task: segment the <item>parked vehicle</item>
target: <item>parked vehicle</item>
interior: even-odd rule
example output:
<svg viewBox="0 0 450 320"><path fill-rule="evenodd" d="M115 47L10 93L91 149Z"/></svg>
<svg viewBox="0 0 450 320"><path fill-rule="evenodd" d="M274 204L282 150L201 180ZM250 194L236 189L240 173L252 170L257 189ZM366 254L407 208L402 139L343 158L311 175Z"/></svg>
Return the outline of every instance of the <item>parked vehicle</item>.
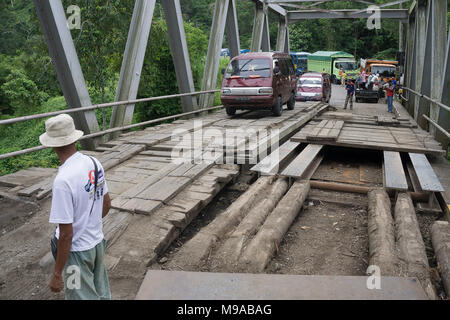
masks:
<svg viewBox="0 0 450 320"><path fill-rule="evenodd" d="M330 76L327 74L323 74L315 72L310 72L302 75L298 80L297 87L297 91L295 99L299 101L308 101L312 100L317 101L323 101L328 103L331 97L331 85Z"/></svg>
<svg viewBox="0 0 450 320"><path fill-rule="evenodd" d="M367 89L364 85L360 88L356 88L355 93L355 101L358 102L362 102L371 101L377 103L382 96L380 96L379 87L376 85L371 86L373 87L368 86Z"/></svg>
<svg viewBox="0 0 450 320"><path fill-rule="evenodd" d="M223 48L225 49L221 49L221 52L220 57L223 58L230 57L230 52L228 48ZM241 49L240 52L240 54L248 53L250 51L247 49Z"/></svg>
<svg viewBox="0 0 450 320"><path fill-rule="evenodd" d="M223 49L221 49L220 57L223 58L229 57L230 55L229 49L227 48Z"/></svg>
<svg viewBox="0 0 450 320"><path fill-rule="evenodd" d="M308 72L318 72L322 73L325 68L326 73L330 74L332 83L341 83L341 77L339 73L341 67L346 74L346 78L355 80L359 72L358 65L353 55L345 52L339 51L318 51L308 56Z"/></svg>
<svg viewBox="0 0 450 320"><path fill-rule="evenodd" d="M290 52L290 54L294 64L294 68L296 71L297 75L300 75L304 73L308 72L307 63L309 54L311 53L305 52Z"/></svg>
<svg viewBox="0 0 450 320"><path fill-rule="evenodd" d="M367 59L364 65L361 65L361 73L364 69L367 74L373 73L371 74L379 74L379 81L382 85L390 80L394 80L398 81L398 74L397 76L398 70L397 71L398 61L381 60L371 59Z"/></svg>
<svg viewBox="0 0 450 320"><path fill-rule="evenodd" d="M289 54L276 52L261 52L257 53L251 52L236 57L231 60L227 68L222 70L224 76L222 86L221 100L226 109L228 115L234 115L237 110L264 108L271 109L276 116L282 115L283 105L286 104L289 110L293 109L295 105L296 76L293 63Z"/></svg>

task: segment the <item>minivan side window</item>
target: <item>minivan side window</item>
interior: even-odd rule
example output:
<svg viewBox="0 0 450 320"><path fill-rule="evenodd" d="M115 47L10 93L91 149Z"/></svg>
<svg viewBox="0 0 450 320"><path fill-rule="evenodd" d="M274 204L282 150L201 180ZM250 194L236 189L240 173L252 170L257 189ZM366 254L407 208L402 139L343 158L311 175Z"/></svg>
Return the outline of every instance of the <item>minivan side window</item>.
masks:
<svg viewBox="0 0 450 320"><path fill-rule="evenodd" d="M294 75L295 73L295 72L292 59L287 59L287 63L289 67L289 73L290 75Z"/></svg>
<svg viewBox="0 0 450 320"><path fill-rule="evenodd" d="M289 76L289 66L286 59L280 59L281 71L284 76Z"/></svg>

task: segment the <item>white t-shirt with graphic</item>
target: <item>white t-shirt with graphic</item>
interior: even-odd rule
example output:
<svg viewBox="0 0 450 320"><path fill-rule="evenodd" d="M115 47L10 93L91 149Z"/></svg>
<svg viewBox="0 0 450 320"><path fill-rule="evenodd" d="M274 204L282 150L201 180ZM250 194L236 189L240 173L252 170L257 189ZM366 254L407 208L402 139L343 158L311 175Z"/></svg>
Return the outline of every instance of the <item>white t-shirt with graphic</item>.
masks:
<svg viewBox="0 0 450 320"><path fill-rule="evenodd" d="M84 251L92 249L103 240L102 219L103 197L108 191L103 168L99 161L95 157L98 169L98 176L97 191L94 196L95 168L91 158L78 152L66 160L64 164L60 166L52 188L52 204L49 222L56 224L72 224L73 230L73 235L71 251ZM59 225L56 231L56 236L59 240ZM91 214L90 212L95 196L95 200Z"/></svg>

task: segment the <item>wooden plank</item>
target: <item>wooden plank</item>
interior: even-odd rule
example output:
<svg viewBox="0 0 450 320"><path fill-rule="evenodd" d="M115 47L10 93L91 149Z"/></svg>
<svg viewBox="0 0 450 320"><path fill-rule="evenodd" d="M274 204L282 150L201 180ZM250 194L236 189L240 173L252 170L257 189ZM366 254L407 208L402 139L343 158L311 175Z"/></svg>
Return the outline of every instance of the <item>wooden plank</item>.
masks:
<svg viewBox="0 0 450 320"><path fill-rule="evenodd" d="M164 177L172 171L178 167L174 164L170 164L160 170L155 174L146 179L138 184L134 187L125 191L121 196L125 197L126 198L131 198L135 197Z"/></svg>
<svg viewBox="0 0 450 320"><path fill-rule="evenodd" d="M336 140L338 137L343 127L344 123L344 121L338 120L340 121L334 120L329 120L329 121L325 127L315 136L308 136L307 134L307 140L313 140L311 141L322 140Z"/></svg>
<svg viewBox="0 0 450 320"><path fill-rule="evenodd" d="M178 166L178 168L177 168L171 172L170 173L168 176L175 177L179 176L180 177L186 174L186 172L193 168L195 165L195 164L188 162L187 163L183 163Z"/></svg>
<svg viewBox="0 0 450 320"><path fill-rule="evenodd" d="M139 214L143 214L148 215L150 214L163 205L162 202L137 198L132 198L134 199L131 199L123 205L120 209L130 212Z"/></svg>
<svg viewBox="0 0 450 320"><path fill-rule="evenodd" d="M324 145L309 144L286 168L281 174L281 175L290 177L301 178L303 174L309 167L318 154L322 149Z"/></svg>
<svg viewBox="0 0 450 320"><path fill-rule="evenodd" d="M273 151L270 155L266 157L260 162L254 166L249 170L253 171L260 172L264 174L274 174L278 173L279 168L283 161L289 157L296 150L300 143L288 141L282 145L277 149Z"/></svg>
<svg viewBox="0 0 450 320"><path fill-rule="evenodd" d="M340 137L335 141L316 141L317 144L331 145L343 147L357 148L362 149L367 149L384 150L402 152L417 152L436 155L442 155L446 153L444 150L436 148L428 148L413 146L405 146L394 143L389 143L363 142L353 139L343 139ZM297 135L293 137L292 136L291 141L296 142L309 142L306 139Z"/></svg>
<svg viewBox="0 0 450 320"><path fill-rule="evenodd" d="M161 201L165 203L171 199L175 196L180 192L190 183L191 179L183 177L165 177L160 180L136 196L142 199L146 199L150 200Z"/></svg>
<svg viewBox="0 0 450 320"><path fill-rule="evenodd" d="M430 164L424 154L414 153L409 153L410 158L419 181L421 187L423 191L439 192L443 192L445 191Z"/></svg>
<svg viewBox="0 0 450 320"><path fill-rule="evenodd" d="M383 152L384 158L384 175L385 187L388 189L400 190L404 191L408 190L408 186L401 158L399 152L385 151Z"/></svg>

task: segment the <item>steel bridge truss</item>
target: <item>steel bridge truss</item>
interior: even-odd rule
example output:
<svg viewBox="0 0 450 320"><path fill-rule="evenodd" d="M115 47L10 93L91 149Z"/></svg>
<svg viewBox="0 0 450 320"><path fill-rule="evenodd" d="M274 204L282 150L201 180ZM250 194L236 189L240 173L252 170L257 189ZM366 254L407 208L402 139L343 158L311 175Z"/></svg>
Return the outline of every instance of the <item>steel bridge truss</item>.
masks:
<svg viewBox="0 0 450 320"><path fill-rule="evenodd" d="M450 119L448 111L432 101L438 101L445 105L449 105L450 85L449 42L447 38L447 0L416 0L409 9L403 9L401 5L407 0L398 0L379 5L379 18L399 19L399 51L406 47L406 62L405 74L406 84L416 95L407 99L407 108L422 127L430 126L430 130L440 142L448 144L448 136L435 129L441 127L448 131ZM37 13L67 104L69 108L87 107L92 105L71 34L67 26L65 12L60 0L34 0ZM250 52L271 51L271 44L269 30L269 11L278 15L278 32L275 51L289 52L289 24L308 19L336 18L343 19L357 19L370 17L372 13L366 9L328 10L316 7L317 5L336 0L251 0L255 3L254 19ZM115 101L132 101L136 99L155 6L157 0L136 0L123 59ZM240 43L236 4L236 0L216 0L214 10L201 91L215 90L219 68L219 58L226 32L231 58L240 54ZM195 92L194 84L182 16L180 0L161 0L168 29L168 35L180 93L186 94ZM183 113L211 107L213 103L214 93L201 94L198 100L196 95L186 95L181 98ZM134 111L134 104L113 106L110 128L117 128L131 124ZM76 126L88 134L92 134L100 130L93 110L73 113ZM98 138L82 140L84 149L94 149L99 142ZM358 3L362 3L368 6L375 5L374 1L364 0L349 0ZM400 9L387 8L395 5L400 5ZM119 134L118 130L113 132L112 137ZM422 95L432 98L423 100Z"/></svg>

